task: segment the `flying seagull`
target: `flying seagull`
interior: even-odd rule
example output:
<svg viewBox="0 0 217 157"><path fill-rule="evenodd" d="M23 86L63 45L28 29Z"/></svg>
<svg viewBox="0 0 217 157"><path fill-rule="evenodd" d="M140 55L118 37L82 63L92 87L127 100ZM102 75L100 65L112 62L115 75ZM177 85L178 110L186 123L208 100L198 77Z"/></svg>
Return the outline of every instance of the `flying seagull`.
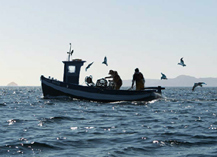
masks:
<svg viewBox="0 0 217 157"><path fill-rule="evenodd" d="M104 65L108 66L107 61L107 57L105 55L104 60L102 63L102 64L106 64Z"/></svg>
<svg viewBox="0 0 217 157"><path fill-rule="evenodd" d="M89 64L88 65L85 69L86 72L89 67L90 69L90 67L94 62L93 62Z"/></svg>
<svg viewBox="0 0 217 157"><path fill-rule="evenodd" d="M165 74L161 73L162 77L161 75L161 80L164 79L168 80L167 79L167 78Z"/></svg>
<svg viewBox="0 0 217 157"><path fill-rule="evenodd" d="M194 90L197 86L203 87L202 86L203 84L207 85L205 84L207 83L201 82L197 82L199 83L194 83L194 85L192 89L193 92Z"/></svg>
<svg viewBox="0 0 217 157"><path fill-rule="evenodd" d="M180 63L177 64L180 65L184 67L185 66L187 65L185 64L184 63L183 56L180 60Z"/></svg>

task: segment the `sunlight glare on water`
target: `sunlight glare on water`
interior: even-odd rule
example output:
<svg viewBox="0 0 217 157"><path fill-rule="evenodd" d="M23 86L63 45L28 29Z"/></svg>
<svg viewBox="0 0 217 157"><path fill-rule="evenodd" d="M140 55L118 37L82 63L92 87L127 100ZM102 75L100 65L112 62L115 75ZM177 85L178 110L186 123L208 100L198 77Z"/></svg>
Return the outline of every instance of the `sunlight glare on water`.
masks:
<svg viewBox="0 0 217 157"><path fill-rule="evenodd" d="M167 88L163 92L163 98L161 99L148 102L127 102L105 103L92 102L68 99L45 99L41 98L42 92L40 87L3 87L0 91L0 107L1 113L0 117L1 121L0 135L1 139L0 144L0 156L18 156L22 155L27 156L100 156L130 156L215 156L217 152L217 134L216 136L217 124L216 118L217 112L217 88L199 88L193 92L188 88Z"/></svg>

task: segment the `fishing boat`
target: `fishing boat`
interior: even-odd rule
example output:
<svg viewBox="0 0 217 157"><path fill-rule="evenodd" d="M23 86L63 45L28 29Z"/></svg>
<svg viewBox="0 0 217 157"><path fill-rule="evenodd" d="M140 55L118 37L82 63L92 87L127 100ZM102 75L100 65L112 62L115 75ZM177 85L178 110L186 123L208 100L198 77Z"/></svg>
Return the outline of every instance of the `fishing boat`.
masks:
<svg viewBox="0 0 217 157"><path fill-rule="evenodd" d="M80 85L79 82L80 70L83 65L85 61L78 59L74 59L70 60L70 56L73 54L73 49L71 52L71 43L70 46L70 51L68 52L69 58L68 56L68 61L63 61L64 67L63 81L56 80L49 77L47 78L41 75L40 80L41 78L41 84L44 98L50 98L69 97L75 99L104 102L130 101L149 101L161 98L161 90L166 88L160 86L156 87L147 87L140 91L123 89L117 90L114 89L114 84L112 81L108 81L104 78L98 79L96 83L93 82L91 76L87 76L85 79L86 85Z"/></svg>

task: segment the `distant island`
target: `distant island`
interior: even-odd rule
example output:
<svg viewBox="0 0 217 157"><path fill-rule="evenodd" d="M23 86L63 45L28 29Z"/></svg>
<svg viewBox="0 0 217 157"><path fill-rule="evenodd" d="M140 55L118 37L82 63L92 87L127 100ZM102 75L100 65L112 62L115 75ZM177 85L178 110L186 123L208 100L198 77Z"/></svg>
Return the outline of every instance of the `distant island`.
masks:
<svg viewBox="0 0 217 157"><path fill-rule="evenodd" d="M7 85L8 86L17 86L19 85L14 82L12 82Z"/></svg>
<svg viewBox="0 0 217 157"><path fill-rule="evenodd" d="M198 78L191 76L185 75L181 75L174 78L168 78L168 80L160 80L160 78L158 79L145 79L145 86L147 87L156 86L173 87L191 87L197 82L204 82L208 85L204 85L204 87L217 87L217 78L213 78L209 77L205 78ZM123 80L123 86L128 87L130 87L132 83L132 80Z"/></svg>

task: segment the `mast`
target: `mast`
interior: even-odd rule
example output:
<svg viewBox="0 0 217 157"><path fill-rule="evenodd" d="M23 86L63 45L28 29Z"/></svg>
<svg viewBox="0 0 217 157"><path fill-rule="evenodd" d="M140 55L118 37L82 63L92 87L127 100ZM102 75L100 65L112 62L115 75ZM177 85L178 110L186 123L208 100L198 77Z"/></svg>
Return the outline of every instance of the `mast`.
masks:
<svg viewBox="0 0 217 157"><path fill-rule="evenodd" d="M70 56L72 55L73 51L72 49L71 51L71 43L68 44L70 44L70 48L68 53L67 51L68 57L68 61L70 61Z"/></svg>
<svg viewBox="0 0 217 157"><path fill-rule="evenodd" d="M71 61L70 60L70 56L72 55L73 51L72 49L71 51L71 42L70 44L70 48L68 53L67 51L68 57L68 61L63 61L64 66L64 70L63 81L64 83L68 83L79 84L80 69L83 65L85 61L83 61L80 59L75 59Z"/></svg>

